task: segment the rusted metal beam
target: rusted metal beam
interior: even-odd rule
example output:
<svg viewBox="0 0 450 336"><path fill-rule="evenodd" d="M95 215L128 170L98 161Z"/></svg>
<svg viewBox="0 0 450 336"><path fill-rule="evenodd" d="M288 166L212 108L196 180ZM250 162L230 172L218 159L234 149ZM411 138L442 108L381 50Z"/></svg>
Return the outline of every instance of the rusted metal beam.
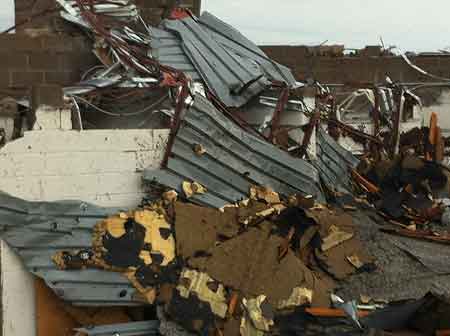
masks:
<svg viewBox="0 0 450 336"><path fill-rule="evenodd" d="M172 153L172 148L174 144L176 135L177 135L181 122L183 118L182 114L184 110L185 99L189 96L189 88L186 82L181 88L176 105L175 109L175 113L173 118L171 122L170 132L166 149L163 160L161 165L163 168L168 166L167 165L171 151Z"/></svg>
<svg viewBox="0 0 450 336"><path fill-rule="evenodd" d="M342 130L347 132L351 134L357 138L369 141L379 145L383 145L383 143L377 138L371 135L365 133L361 131L343 123L337 120L329 119L328 122L335 125Z"/></svg>
<svg viewBox="0 0 450 336"><path fill-rule="evenodd" d="M346 317L348 316L346 312L344 310L340 309L324 308L317 307L315 308L305 308L305 312L317 317L330 317L335 318ZM368 316L370 313L366 311L359 310L357 313L358 317L362 318Z"/></svg>
<svg viewBox="0 0 450 336"><path fill-rule="evenodd" d="M290 89L284 84L281 91L271 122L271 129L269 137L269 141L273 143L275 139L276 135L277 132L280 126L281 115L282 113L285 109L288 102L289 97L290 93Z"/></svg>
<svg viewBox="0 0 450 336"><path fill-rule="evenodd" d="M306 130L305 131L303 139L302 144L299 150L299 154L300 158L302 158L306 155L308 147L310 143L315 127L317 126L321 116L320 109L316 108L312 117L311 118Z"/></svg>
<svg viewBox="0 0 450 336"><path fill-rule="evenodd" d="M366 179L361 175L354 169L352 169L351 172L352 176L355 180L357 182L364 186L370 193L372 193L376 194L380 192L380 189L376 186Z"/></svg>
<svg viewBox="0 0 450 336"><path fill-rule="evenodd" d="M331 137L336 141L340 140L339 139L340 134L339 129L336 124L337 123L329 123L328 126L328 132ZM330 100L331 108L331 112L329 117L332 121L333 120L337 121L337 105L336 98L335 96L331 96Z"/></svg>

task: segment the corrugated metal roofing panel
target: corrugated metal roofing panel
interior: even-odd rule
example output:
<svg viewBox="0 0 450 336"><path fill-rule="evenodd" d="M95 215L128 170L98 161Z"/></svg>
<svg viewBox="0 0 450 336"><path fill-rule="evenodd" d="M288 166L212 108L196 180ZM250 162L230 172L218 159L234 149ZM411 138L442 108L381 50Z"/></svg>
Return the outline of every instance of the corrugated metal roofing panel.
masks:
<svg viewBox="0 0 450 336"><path fill-rule="evenodd" d="M165 20L162 24L164 28L175 33L181 40L181 45L185 53L190 59L204 81L207 85L221 100L227 106L239 107L246 103L249 99L259 93L268 85L268 81L263 77L263 73L257 65L248 58L244 58L220 46L193 18L189 17L181 20Z"/></svg>
<svg viewBox="0 0 450 336"><path fill-rule="evenodd" d="M290 69L273 61L258 47L251 41L244 36L237 30L208 12L203 12L199 20L202 27L208 31L218 43L227 48L232 50L239 55L247 57L255 61L260 65L262 69L271 80L276 80L284 82L291 86L295 85L296 81Z"/></svg>
<svg viewBox="0 0 450 336"><path fill-rule="evenodd" d="M53 289L58 296L77 305L107 306L120 305L139 305L133 298L135 290L129 281L122 274L94 269L64 271L58 270L51 258L57 251L74 251L91 247L92 237L92 230L96 222L121 210L110 208L103 208L79 201L49 202L29 202L0 192L0 237L8 243L20 256L29 270L36 275L44 279L49 287Z"/></svg>
<svg viewBox="0 0 450 336"><path fill-rule="evenodd" d="M350 175L349 169L354 168L358 165L359 161L352 153L346 150L335 141L331 136L327 134L325 130L318 126L317 133L317 160L312 160L312 164L318 169L322 180L329 188L334 190L338 187L348 188Z"/></svg>
<svg viewBox="0 0 450 336"><path fill-rule="evenodd" d="M80 328L74 329L84 335L93 336L147 336L154 335L158 334L159 325L159 321L155 320L156 321L150 321L134 322L118 324L96 326Z"/></svg>
<svg viewBox="0 0 450 336"><path fill-rule="evenodd" d="M168 31L155 28L151 28L151 54L163 64L170 66L186 73L194 80L203 80L214 93L228 106L241 106L254 96L264 90L268 83L268 79L286 82L289 86L293 86L297 83L290 69L275 62L266 56L262 50L236 30L206 11L199 19L187 18L180 20L165 20L162 24Z"/></svg>
<svg viewBox="0 0 450 336"><path fill-rule="evenodd" d="M304 194L317 196L320 201L324 199L320 188L318 171L306 161L294 158L280 149L248 133L232 122L221 113L207 100L199 95L195 95L194 104L186 112L181 126L178 132L166 169L162 170L146 170L143 177L149 181L155 180L160 183L181 191L181 182L186 181L196 181L207 188L208 192L203 195L195 195L193 199L199 203L219 208L226 204L233 203L241 199L247 198L250 186L256 184L270 187L283 195ZM200 144L206 149L206 153L200 156L194 153L193 148L196 144Z"/></svg>
<svg viewBox="0 0 450 336"><path fill-rule="evenodd" d="M180 39L173 34L164 30L152 27L150 32L151 34L151 49L150 53L152 57L156 58L159 62L165 65L170 66L187 74L195 81L201 80L200 74L199 74L191 61L186 55L182 48Z"/></svg>

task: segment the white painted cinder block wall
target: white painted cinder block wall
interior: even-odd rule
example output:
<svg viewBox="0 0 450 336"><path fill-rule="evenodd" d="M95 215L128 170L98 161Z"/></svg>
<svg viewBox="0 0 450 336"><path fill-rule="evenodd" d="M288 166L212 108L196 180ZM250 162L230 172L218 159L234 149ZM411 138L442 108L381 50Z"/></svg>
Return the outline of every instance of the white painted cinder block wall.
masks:
<svg viewBox="0 0 450 336"><path fill-rule="evenodd" d="M163 157L168 137L169 130L92 130L84 131L48 130L26 132L24 137L9 143L0 150L0 191L6 192L14 196L33 201L81 200L103 206L132 208L138 205L145 194L145 190L142 183L142 172L145 167L159 167ZM25 268L18 256L2 240L0 246L2 318L2 336L36 336L36 322L35 293L33 277Z"/></svg>
<svg viewBox="0 0 450 336"><path fill-rule="evenodd" d="M145 193L141 176L143 169L149 167L158 167L162 160L169 132L168 130L150 130L99 130L73 131L51 130L26 132L24 137L9 143L0 150L0 190L27 200L53 201L62 200L81 200L102 206L136 207Z"/></svg>
<svg viewBox="0 0 450 336"><path fill-rule="evenodd" d="M1 282L2 318L2 336L35 336L37 327L34 279L32 275L28 272L18 256L4 241L0 241Z"/></svg>

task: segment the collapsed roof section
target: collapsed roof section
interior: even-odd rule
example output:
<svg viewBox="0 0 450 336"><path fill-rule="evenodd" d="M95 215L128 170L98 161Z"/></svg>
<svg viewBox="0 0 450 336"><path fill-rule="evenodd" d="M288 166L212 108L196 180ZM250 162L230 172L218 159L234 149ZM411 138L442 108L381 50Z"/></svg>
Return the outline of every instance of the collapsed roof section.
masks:
<svg viewBox="0 0 450 336"><path fill-rule="evenodd" d="M181 126L176 135L173 147L169 148L170 152L166 168L158 170L146 170L143 177L148 181L154 181L182 192L182 183L186 181L199 183L207 189L207 193L194 195L192 200L204 205L220 208L227 204L233 203L247 197L251 185L263 185L272 188L281 194L287 196L295 194L312 195L321 201L325 199L320 187L318 170L304 160L292 157L288 153L249 133L232 122L219 111L205 98L197 94L194 98L194 104L186 110ZM205 152L199 153L195 151L195 147L202 147Z"/></svg>
<svg viewBox="0 0 450 336"><path fill-rule="evenodd" d="M249 99L260 93L272 82L282 82L292 87L296 85L296 81L289 69L271 60L263 51L233 28L206 11L199 19L190 16L180 19L163 21L161 26L164 30L152 28L150 32L152 36L151 44L153 57L163 64L185 72L194 80L203 80L211 91L228 107L239 107L247 103Z"/></svg>

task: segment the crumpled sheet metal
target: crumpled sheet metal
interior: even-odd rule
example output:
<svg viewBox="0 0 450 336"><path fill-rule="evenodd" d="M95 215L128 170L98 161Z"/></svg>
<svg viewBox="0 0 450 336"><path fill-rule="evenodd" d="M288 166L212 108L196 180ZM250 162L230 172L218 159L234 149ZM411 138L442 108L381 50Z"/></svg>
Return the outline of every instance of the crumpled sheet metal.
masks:
<svg viewBox="0 0 450 336"><path fill-rule="evenodd" d="M155 181L161 184L177 190L181 194L182 183L187 180L198 182L208 190L205 194L194 194L190 200L199 204L219 208L237 201L248 198L248 193L252 185L260 185L269 187L281 195L287 196L296 194L316 196L320 202L324 199L319 183L319 176L317 170L307 162L301 159L294 158L282 150L248 133L221 114L208 100L197 94L194 98L194 104L186 112L181 126L178 132L168 161L167 168L156 170L145 170L144 179L148 181ZM205 154L198 156L193 149L199 143L207 150Z"/></svg>
<svg viewBox="0 0 450 336"><path fill-rule="evenodd" d="M174 34L159 28L151 27L150 30L150 36L152 37L150 45L152 49L149 52L151 56L158 60L162 64L170 66L178 70L183 72L193 80L196 81L200 81L201 79L200 73L196 70L195 66L187 56L182 47L180 39Z"/></svg>
<svg viewBox="0 0 450 336"><path fill-rule="evenodd" d="M256 64L252 63L249 59L243 58L236 54L224 48L218 43L206 32L202 28L193 18L189 17L181 20L167 20L163 22L163 26L168 30L174 32L181 38L183 50L199 72L209 88L217 95L226 106L233 107L238 107L243 105L251 98L263 90L270 83L263 78L263 74Z"/></svg>
<svg viewBox="0 0 450 336"><path fill-rule="evenodd" d="M93 336L118 336L116 335L125 336L142 336L159 335L159 321L155 320L156 321L151 321L133 322L120 324L104 325L92 327L77 328L76 331L82 335Z"/></svg>
<svg viewBox="0 0 450 336"><path fill-rule="evenodd" d="M135 20L139 14L138 10L135 4L128 0L110 0L106 3L95 0L93 2L94 12L102 15L108 17L118 20L126 21L126 22ZM64 10L60 12L61 16L68 21L75 23L88 28L89 26L82 17L76 1L70 0L56 0Z"/></svg>
<svg viewBox="0 0 450 336"><path fill-rule="evenodd" d="M204 11L200 17L199 20L203 28L208 30L215 40L219 42L224 48L233 50L238 54L247 57L257 63L261 68L269 79L276 80L287 83L290 86L296 86L297 83L291 71L288 67L279 64L270 59L257 45L248 39L233 27L208 12Z"/></svg>
<svg viewBox="0 0 450 336"><path fill-rule="evenodd" d="M76 305L103 306L122 306L139 305L133 298L135 290L127 278L118 273L94 269L67 271L62 271L58 269L52 260L54 253L60 250L75 251L91 247L94 225L100 220L120 210L121 209L103 208L79 201L49 202L30 202L10 196L4 193L0 193L0 237L8 243L20 256L29 270L34 274L44 279L49 287L61 298Z"/></svg>
<svg viewBox="0 0 450 336"><path fill-rule="evenodd" d="M161 24L165 30L151 28L152 40L151 45L152 49L151 54L160 62L184 72L194 80L204 80L212 92L214 92L224 104L230 107L238 107L243 105L251 98L265 89L271 80L286 82L290 86L296 85L296 81L289 69L276 63L268 58L258 47L233 28L218 19L206 12L198 19L189 17L181 20L166 20Z"/></svg>
<svg viewBox="0 0 450 336"><path fill-rule="evenodd" d="M360 161L350 152L345 149L340 145L319 126L317 129L317 136L316 140L317 146L317 159L311 161L312 165L318 169L321 178L327 187L334 191L339 187L345 189L349 189L350 177L350 169L356 168Z"/></svg>

